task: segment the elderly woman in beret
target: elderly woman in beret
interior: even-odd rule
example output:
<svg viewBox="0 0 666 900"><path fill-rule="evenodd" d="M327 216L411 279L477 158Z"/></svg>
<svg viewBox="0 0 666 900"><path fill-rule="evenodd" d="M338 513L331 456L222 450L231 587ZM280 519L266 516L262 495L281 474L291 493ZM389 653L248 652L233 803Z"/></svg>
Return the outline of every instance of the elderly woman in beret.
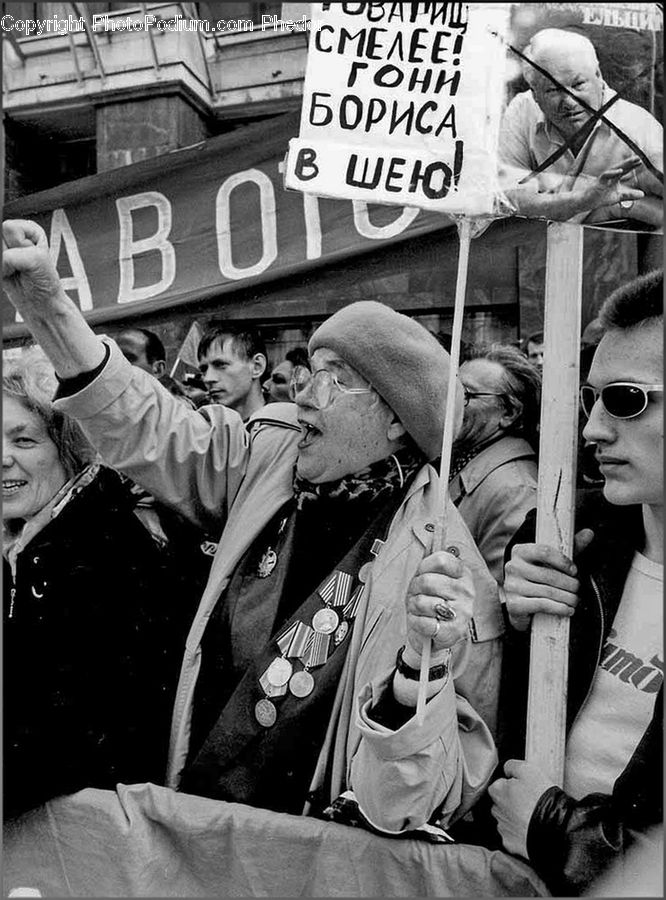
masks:
<svg viewBox="0 0 666 900"><path fill-rule="evenodd" d="M46 361L33 353L4 367L3 382L4 675L4 787L5 817L12 817L53 797L86 787L113 788L117 782L162 781L168 740L169 718L183 629L169 604L168 573L161 552L133 512L134 497L115 471L100 465L77 424L51 406L55 379Z"/></svg>

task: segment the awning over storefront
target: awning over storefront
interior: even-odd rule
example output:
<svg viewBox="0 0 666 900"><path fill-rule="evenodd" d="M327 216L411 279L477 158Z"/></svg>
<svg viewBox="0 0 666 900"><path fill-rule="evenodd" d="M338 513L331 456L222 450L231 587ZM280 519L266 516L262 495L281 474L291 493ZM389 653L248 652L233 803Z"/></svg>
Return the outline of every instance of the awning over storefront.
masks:
<svg viewBox="0 0 666 900"><path fill-rule="evenodd" d="M65 289L94 325L216 297L223 303L225 294L287 276L296 276L309 270L453 225L449 218L438 213L307 196L283 189L281 170L289 139L298 133L298 115L288 114L166 155L79 180L6 204L4 217L36 219L45 229ZM4 296L2 309L5 338L11 340L28 334Z"/></svg>

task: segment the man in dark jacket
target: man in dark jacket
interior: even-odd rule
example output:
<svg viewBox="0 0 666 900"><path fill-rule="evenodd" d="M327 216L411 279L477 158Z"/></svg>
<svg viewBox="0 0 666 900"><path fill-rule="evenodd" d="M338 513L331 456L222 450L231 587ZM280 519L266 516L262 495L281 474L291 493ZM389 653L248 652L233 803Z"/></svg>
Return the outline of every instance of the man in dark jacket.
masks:
<svg viewBox="0 0 666 900"><path fill-rule="evenodd" d="M662 821L663 547L663 274L651 272L612 294L600 311L606 331L596 351L587 382L581 389L581 402L588 419L583 438L594 444L604 482L603 497L589 498L577 519L576 564L551 547L523 543L525 532L518 535L505 570L506 607L515 630L505 658L511 662L505 683L505 775L490 787L493 811L505 849L528 859L555 894L582 894L630 845L647 840L650 827ZM525 734L525 708L530 618L536 612L573 616L571 625L564 790L535 767L515 758Z"/></svg>

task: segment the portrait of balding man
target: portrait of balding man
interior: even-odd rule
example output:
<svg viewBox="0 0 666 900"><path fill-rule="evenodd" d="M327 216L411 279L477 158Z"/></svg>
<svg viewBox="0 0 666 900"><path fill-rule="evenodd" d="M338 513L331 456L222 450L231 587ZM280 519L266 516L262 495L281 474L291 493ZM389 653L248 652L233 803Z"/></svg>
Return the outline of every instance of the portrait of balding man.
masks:
<svg viewBox="0 0 666 900"><path fill-rule="evenodd" d="M647 110L622 98L604 81L594 47L589 39L576 32L550 28L537 32L523 51L523 76L530 89L516 95L507 106L501 126L499 145L500 181L502 189L518 215L587 223L628 219L649 230L660 228L663 222L663 165L663 127ZM564 150L540 171L541 167L564 146ZM592 111L603 109L603 119L594 117ZM643 158L634 151L637 146Z"/></svg>

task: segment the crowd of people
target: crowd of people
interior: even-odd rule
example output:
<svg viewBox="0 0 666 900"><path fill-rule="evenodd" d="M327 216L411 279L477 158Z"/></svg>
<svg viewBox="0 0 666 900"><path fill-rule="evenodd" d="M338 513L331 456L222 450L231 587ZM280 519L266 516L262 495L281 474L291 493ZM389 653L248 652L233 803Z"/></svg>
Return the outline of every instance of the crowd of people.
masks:
<svg viewBox="0 0 666 900"><path fill-rule="evenodd" d="M148 781L193 795L354 824L385 835L419 834L425 826L526 859L554 894L581 894L662 821L663 281L661 271L644 275L614 291L600 310L598 339L581 390L584 439L594 450L602 482L581 490L574 560L535 541L543 334L532 335L522 345L467 346L454 384L444 343L414 320L380 303L361 301L344 306L316 327L307 349L294 349L267 374L267 351L258 332L223 321L206 330L197 350L208 402L195 404L166 374L164 347L145 329L130 329L112 339L96 336L62 288L41 229L29 221L4 222L3 287L51 364L36 352L7 367L3 379L3 513L5 537L5 813L12 818L62 793ZM571 618L565 775L561 786L524 758L531 617L540 611ZM448 391L455 395L455 437L447 490L439 483L438 466ZM416 715L422 652L431 646L424 717ZM444 547L433 542L443 503L447 522Z"/></svg>

